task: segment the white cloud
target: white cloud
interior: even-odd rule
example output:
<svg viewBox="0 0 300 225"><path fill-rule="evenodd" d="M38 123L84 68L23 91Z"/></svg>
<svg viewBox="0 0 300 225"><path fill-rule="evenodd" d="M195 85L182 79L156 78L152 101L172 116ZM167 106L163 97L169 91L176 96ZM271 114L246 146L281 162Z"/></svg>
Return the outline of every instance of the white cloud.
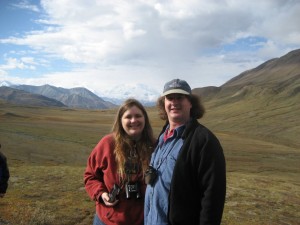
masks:
<svg viewBox="0 0 300 225"><path fill-rule="evenodd" d="M61 68L57 67L57 72L46 74L42 72L39 78L25 80L37 84L48 83L64 87L81 86L88 86L92 89L101 89L108 85L113 85L125 83L146 83L160 89L166 81L177 77L190 81L192 87L211 85L221 85L229 79L248 69L252 68L268 59L281 56L294 48L300 48L300 31L298 21L300 10L300 1L263 0L245 1L235 0L209 0L205 1L191 0L171 0L167 1L149 0L132 1L128 0L97 0L93 1L71 0L41 0L40 13L40 17L36 22L44 28L35 30L30 30L15 37L8 37L0 39L0 44L9 44L28 47L36 52L17 58L16 54L10 57L5 65L0 66L2 76L17 76L21 79L22 75L7 75L7 71L15 68L24 69L34 69L44 61L50 66L52 59L65 61L76 64L74 68L66 72L61 72ZM229 51L223 51L225 44L234 44L239 38L261 37L260 41L249 44L249 49L236 49ZM26 1L22 1L18 7L36 9Z"/></svg>
<svg viewBox="0 0 300 225"><path fill-rule="evenodd" d="M134 28L134 24L129 22L125 22L127 23L124 23L123 28L124 35L126 40L129 40L136 37L141 36L147 33L145 32L147 31L145 31L141 29L136 29Z"/></svg>
<svg viewBox="0 0 300 225"><path fill-rule="evenodd" d="M36 12L39 12L40 11L38 7L35 5L30 4L28 0L23 0L15 4L13 4L11 5L17 8L28 10Z"/></svg>
<svg viewBox="0 0 300 225"><path fill-rule="evenodd" d="M27 58L25 57L20 60L15 58L7 58L6 60L6 64L2 65L0 65L0 69L3 70L23 69L27 69L34 70L35 68L33 64L34 64L32 60L33 59Z"/></svg>

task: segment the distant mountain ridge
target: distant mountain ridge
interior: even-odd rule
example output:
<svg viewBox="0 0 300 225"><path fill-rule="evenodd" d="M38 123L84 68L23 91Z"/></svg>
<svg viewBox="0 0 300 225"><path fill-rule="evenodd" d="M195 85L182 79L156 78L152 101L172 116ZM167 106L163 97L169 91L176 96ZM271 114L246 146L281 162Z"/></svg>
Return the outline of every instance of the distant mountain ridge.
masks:
<svg viewBox="0 0 300 225"><path fill-rule="evenodd" d="M253 69L246 71L231 79L219 87L210 86L212 87L197 88L193 89L193 93L200 95L207 100L215 99L216 102L220 103L220 101L233 101L241 99L260 96L268 93L273 96L274 99L285 97L290 97L299 96L300 86L300 49L291 52L279 58L272 59L260 65Z"/></svg>
<svg viewBox="0 0 300 225"><path fill-rule="evenodd" d="M290 79L296 78L296 80L299 79L300 74L299 72L300 64L299 66L300 60L300 49L289 52L288 54L287 54L279 58L272 59L266 62L251 70L246 71L235 77L221 86L225 87L241 85L264 85L272 83L277 83L278 81L283 82Z"/></svg>
<svg viewBox="0 0 300 225"><path fill-rule="evenodd" d="M193 93L201 96L204 100L210 104L219 105L236 102L248 99L264 98L268 96L269 101L274 101L289 98L289 101L295 102L299 101L300 81L300 49L297 49L279 58L269 60L253 69L246 71L231 79L219 87L212 86L200 88L193 88ZM129 97L138 97L144 105L149 106L155 105L155 101L159 95L151 88L146 85L141 84L136 86L132 85L124 85L112 88L111 91L106 93L106 96L113 96L110 98L104 97L102 98L85 88L80 87L68 89L47 85L38 86L26 85L13 85L8 82L1 82L0 86L9 86L19 90L27 91L27 92L45 96L49 98L54 99L62 103L68 107L75 108L98 109L106 109L115 107L120 104L125 99ZM21 94L18 98L22 98Z"/></svg>
<svg viewBox="0 0 300 225"><path fill-rule="evenodd" d="M30 93L25 91L12 88L11 87L1 86L0 89L0 99L4 100L7 102L20 105L40 106L55 107L68 107L61 102L51 98L46 97L46 96L35 94Z"/></svg>
<svg viewBox="0 0 300 225"><path fill-rule="evenodd" d="M294 147L299 149L300 143L299 137L300 133L300 122L299 118L300 112L300 50L296 50L290 52L282 57L270 60L260 65L253 69L246 71L235 77L219 87L211 87L197 88L193 90L194 94L201 95L207 112L205 116L209 122L213 120L216 122L207 125L212 129L221 130L229 132L233 132L239 135L257 138Z"/></svg>
<svg viewBox="0 0 300 225"><path fill-rule="evenodd" d="M40 86L26 85L16 85L11 83L7 81L0 82L0 87L3 86L11 87L19 90L23 90L28 92L45 96L60 101L68 107L74 108L97 109L105 109L112 108L116 107L124 102L124 100L130 98L134 98L138 99L143 105L148 106L154 106L159 93L152 88L146 85L140 84L132 85L134 84L126 84L113 87L111 90L107 90L102 93L99 91L95 91L93 92L87 89L88 88L78 87L69 89L58 87L53 86L48 84ZM111 97L98 97L103 95Z"/></svg>
<svg viewBox="0 0 300 225"><path fill-rule="evenodd" d="M78 87L76 88L67 89L59 87L52 86L47 84L47 85L38 86L26 85L13 85L12 87L19 90L28 91L26 92L42 95L52 99L54 99L62 103L68 107L73 108L97 109L106 109L116 107L116 105L110 102L104 100L85 88Z"/></svg>

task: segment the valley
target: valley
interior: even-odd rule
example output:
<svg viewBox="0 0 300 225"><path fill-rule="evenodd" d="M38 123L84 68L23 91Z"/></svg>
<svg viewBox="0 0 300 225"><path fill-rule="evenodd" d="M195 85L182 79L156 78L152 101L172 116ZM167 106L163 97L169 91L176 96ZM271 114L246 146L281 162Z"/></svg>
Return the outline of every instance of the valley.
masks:
<svg viewBox="0 0 300 225"><path fill-rule="evenodd" d="M8 192L4 198L0 199L0 223L14 225L19 224L34 225L41 224L82 225L91 224L94 214L94 204L89 198L84 189L83 174L88 155L101 137L110 131L117 109L101 110L91 110L45 107L28 107L9 104L0 102L0 139L2 146L1 151L7 156L11 175ZM300 188L299 167L300 157L299 144L295 138L300 133L296 121L286 122L283 127L294 127L295 136L291 137L288 145L284 136L281 141L278 135L272 136L272 132L267 132L282 123L273 116L269 118L256 116L257 124L265 122L263 127L252 126L250 122L245 126L236 121L239 114L235 115L235 120L227 114L227 119L222 120L222 110L216 110L207 103L208 107L206 116L199 121L214 131L224 148L227 166L227 192L226 201L222 224L297 224L300 216L299 210L300 202ZM147 108L155 134L158 135L163 123L158 117L156 108ZM240 120L250 119L241 115ZM268 125L268 118L274 122Z"/></svg>

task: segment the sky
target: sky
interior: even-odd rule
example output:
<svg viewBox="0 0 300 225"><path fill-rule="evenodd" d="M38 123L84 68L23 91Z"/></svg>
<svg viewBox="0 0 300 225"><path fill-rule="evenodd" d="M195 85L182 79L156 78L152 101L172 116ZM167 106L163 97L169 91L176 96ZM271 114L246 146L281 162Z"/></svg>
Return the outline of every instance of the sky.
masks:
<svg viewBox="0 0 300 225"><path fill-rule="evenodd" d="M299 24L300 6L299 0L143 0L0 0L0 81L6 81L16 84L41 85L48 84L63 88L84 87L104 96L106 91L122 87L129 88L140 85L161 93L166 82L176 78L187 80L192 88L211 86L220 86L232 78L247 70L252 69L269 59L281 57L290 51L300 48L300 28Z"/></svg>

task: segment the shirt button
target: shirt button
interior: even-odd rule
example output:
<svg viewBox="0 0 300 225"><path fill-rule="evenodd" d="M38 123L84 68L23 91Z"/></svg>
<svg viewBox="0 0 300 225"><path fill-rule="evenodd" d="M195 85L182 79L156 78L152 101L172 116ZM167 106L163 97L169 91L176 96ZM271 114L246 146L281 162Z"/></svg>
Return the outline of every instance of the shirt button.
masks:
<svg viewBox="0 0 300 225"><path fill-rule="evenodd" d="M159 159L156 163L156 167L158 167L160 163L160 161Z"/></svg>

